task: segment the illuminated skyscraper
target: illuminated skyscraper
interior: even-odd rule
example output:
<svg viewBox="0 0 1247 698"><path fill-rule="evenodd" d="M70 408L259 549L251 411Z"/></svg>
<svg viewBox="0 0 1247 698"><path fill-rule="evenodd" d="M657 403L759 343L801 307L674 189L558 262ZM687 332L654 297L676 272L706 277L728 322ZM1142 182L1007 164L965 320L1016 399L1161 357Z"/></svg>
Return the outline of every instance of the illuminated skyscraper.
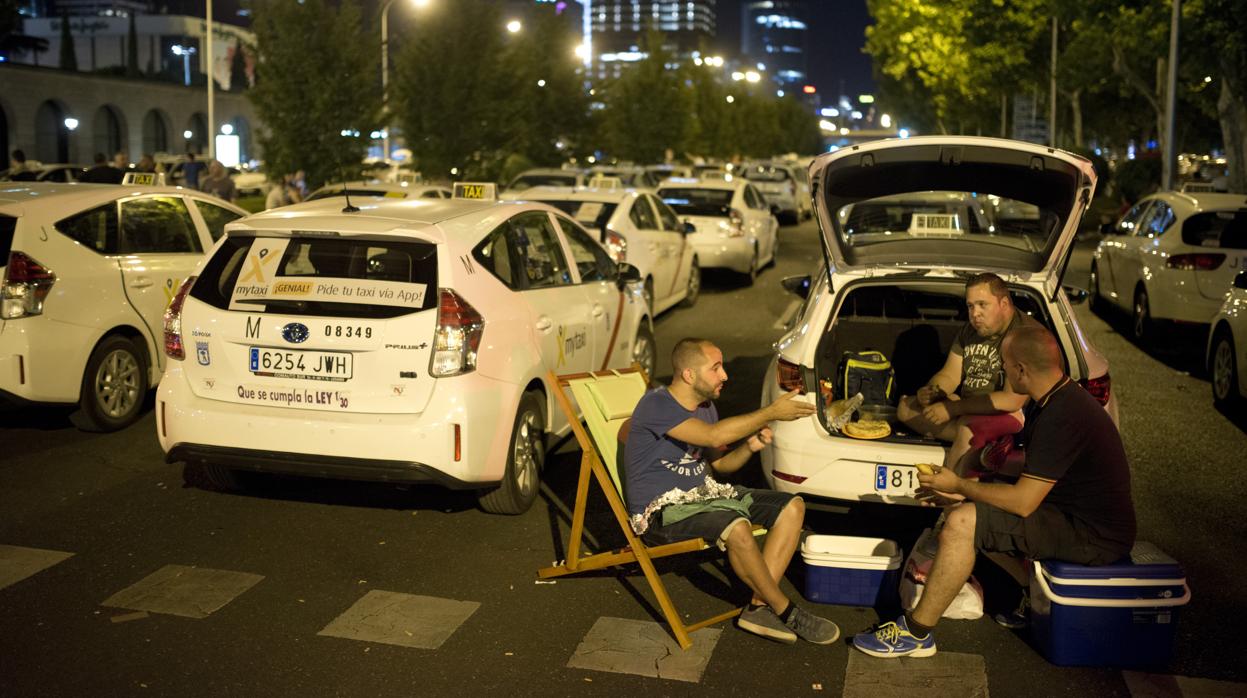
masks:
<svg viewBox="0 0 1247 698"><path fill-rule="evenodd" d="M808 25L805 18L806 3L799 0L760 0L744 2L742 7L741 52L750 60L764 65L766 73L782 87L799 86L808 82L807 48Z"/></svg>
<svg viewBox="0 0 1247 698"><path fill-rule="evenodd" d="M666 35L666 45L678 55L685 56L700 49L709 48L715 37L716 23L716 0L592 0L589 7L588 25L591 32L595 73L598 78L617 76L622 64L639 60L644 34L652 28L662 32Z"/></svg>

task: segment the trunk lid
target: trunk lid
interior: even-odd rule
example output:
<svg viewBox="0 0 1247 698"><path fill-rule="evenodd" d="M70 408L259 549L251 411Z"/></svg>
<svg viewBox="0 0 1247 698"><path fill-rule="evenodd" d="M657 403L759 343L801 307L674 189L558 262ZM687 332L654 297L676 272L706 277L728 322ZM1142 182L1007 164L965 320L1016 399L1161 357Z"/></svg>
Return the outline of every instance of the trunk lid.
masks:
<svg viewBox="0 0 1247 698"><path fill-rule="evenodd" d="M1064 262L1097 181L1091 162L1071 153L1023 142L977 137L931 137L879 141L846 148L818 157L811 167L813 197L825 249L837 272L877 269L934 268L961 270L995 270L1042 281L1049 295L1058 292ZM994 211L1020 208L1035 212L1035 220L994 219Z"/></svg>
<svg viewBox="0 0 1247 698"><path fill-rule="evenodd" d="M437 241L404 234L333 235L310 231L240 233L234 230L204 267L182 311L182 336L186 348L185 371L192 390L201 397L243 404L355 413L419 413L425 408L436 381L429 374L431 347L438 320Z"/></svg>

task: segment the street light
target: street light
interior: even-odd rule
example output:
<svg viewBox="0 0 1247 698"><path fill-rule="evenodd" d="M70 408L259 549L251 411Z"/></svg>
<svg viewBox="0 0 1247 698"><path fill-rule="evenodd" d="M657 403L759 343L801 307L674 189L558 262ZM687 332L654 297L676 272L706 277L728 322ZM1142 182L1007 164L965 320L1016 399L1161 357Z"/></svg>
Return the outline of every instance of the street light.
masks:
<svg viewBox="0 0 1247 698"><path fill-rule="evenodd" d="M388 120L388 13L397 0L387 0L381 11L381 54L382 76L383 117ZM383 145L383 161L388 161L390 154L390 143L388 126L384 132ZM428 4L428 0L410 0L412 5L417 8L423 7Z"/></svg>
<svg viewBox="0 0 1247 698"><path fill-rule="evenodd" d="M514 34L520 32L522 28L522 23L518 20L511 20L506 24L506 28L508 32Z"/></svg>
<svg viewBox="0 0 1247 698"><path fill-rule="evenodd" d="M190 63L190 56L197 53L197 49L192 46L173 45L171 48L173 54L182 57L184 64L184 83L187 87L191 84Z"/></svg>
<svg viewBox="0 0 1247 698"><path fill-rule="evenodd" d="M64 119L63 123L67 130L71 131L75 130L79 126L79 122L76 118L68 117Z"/></svg>

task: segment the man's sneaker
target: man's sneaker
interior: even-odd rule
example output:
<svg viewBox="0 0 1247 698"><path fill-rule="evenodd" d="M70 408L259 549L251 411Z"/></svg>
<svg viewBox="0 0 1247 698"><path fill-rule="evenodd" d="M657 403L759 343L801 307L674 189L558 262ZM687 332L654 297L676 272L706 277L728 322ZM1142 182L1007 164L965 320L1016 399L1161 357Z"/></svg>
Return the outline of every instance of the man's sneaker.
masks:
<svg viewBox="0 0 1247 698"><path fill-rule="evenodd" d="M737 624L741 629L766 638L789 644L794 643L797 638L797 634L785 624L769 606L749 607L747 606L738 617Z"/></svg>
<svg viewBox="0 0 1247 698"><path fill-rule="evenodd" d="M925 638L919 639L910 633L904 614L893 622L889 622L877 627L873 632L869 631L857 634L853 640L853 645L862 652L874 657L889 658L910 656L915 657L927 657L936 654L936 645L933 633L929 633Z"/></svg>
<svg viewBox="0 0 1247 698"><path fill-rule="evenodd" d="M1013 630L1020 630L1028 627L1030 620L1030 610L1029 595L1024 594L1020 600L1018 605L1013 611L1006 613L998 613L993 616L995 622L1003 627Z"/></svg>
<svg viewBox="0 0 1247 698"><path fill-rule="evenodd" d="M793 604L791 614L785 624L802 639L815 644L824 645L833 643L840 637L840 630L836 624L819 616L814 615Z"/></svg>

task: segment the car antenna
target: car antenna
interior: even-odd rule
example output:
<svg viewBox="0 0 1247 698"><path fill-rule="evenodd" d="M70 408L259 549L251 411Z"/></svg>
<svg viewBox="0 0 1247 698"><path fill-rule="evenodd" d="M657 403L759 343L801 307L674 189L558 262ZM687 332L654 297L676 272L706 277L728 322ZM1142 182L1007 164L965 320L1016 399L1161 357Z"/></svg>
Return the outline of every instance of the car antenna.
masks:
<svg viewBox="0 0 1247 698"><path fill-rule="evenodd" d="M343 213L352 213L359 212L361 209L352 205L349 198L347 182L341 163L340 162L338 167L340 176L342 178L343 186L342 192L346 200L346 206L340 211Z"/></svg>

